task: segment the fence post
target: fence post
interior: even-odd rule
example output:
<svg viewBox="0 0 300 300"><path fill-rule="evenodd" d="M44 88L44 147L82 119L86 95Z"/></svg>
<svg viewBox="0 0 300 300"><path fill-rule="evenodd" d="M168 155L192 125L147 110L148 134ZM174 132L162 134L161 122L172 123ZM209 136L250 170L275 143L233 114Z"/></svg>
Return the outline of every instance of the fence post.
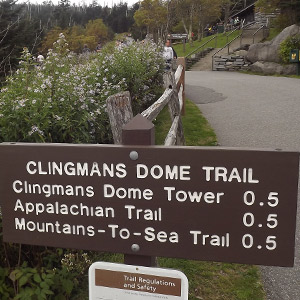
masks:
<svg viewBox="0 0 300 300"><path fill-rule="evenodd" d="M181 78L181 80L180 81L183 87L182 94L182 109L181 114L184 115L185 113L185 75L186 67L185 58L183 57L178 57L177 62L178 60L178 65L182 65L183 67ZM179 86L178 93L180 88Z"/></svg>
<svg viewBox="0 0 300 300"><path fill-rule="evenodd" d="M127 90L126 92L122 92L108 97L106 101L107 111L109 118L114 141L115 144L122 144L122 128L124 124L125 124L133 118L133 114L131 104L131 99L130 94Z"/></svg>
<svg viewBox="0 0 300 300"><path fill-rule="evenodd" d="M173 121L176 116L180 116L181 112L180 111L180 107L177 90L174 74L173 73L169 74L172 76L168 77L169 83L169 88L173 88L173 93L171 99L168 104L169 112L171 117L172 123ZM178 123L178 128L176 138L176 145L184 145L185 143L183 128L181 117Z"/></svg>
<svg viewBox="0 0 300 300"><path fill-rule="evenodd" d="M155 141L154 126L152 122L151 122L140 114L138 114L122 128L122 145L154 145ZM152 266L156 266L156 257L150 256L139 255L131 254L124 254L124 262L125 264L146 266L150 267ZM135 244L132 247L133 253L138 250L139 246Z"/></svg>
<svg viewBox="0 0 300 300"><path fill-rule="evenodd" d="M178 94L175 92L174 91L171 99L168 105L171 117L172 123L177 115L178 116L180 117L180 107L178 98ZM176 135L176 145L185 145L185 141L183 127L182 123L181 118L179 118L178 125L178 127Z"/></svg>

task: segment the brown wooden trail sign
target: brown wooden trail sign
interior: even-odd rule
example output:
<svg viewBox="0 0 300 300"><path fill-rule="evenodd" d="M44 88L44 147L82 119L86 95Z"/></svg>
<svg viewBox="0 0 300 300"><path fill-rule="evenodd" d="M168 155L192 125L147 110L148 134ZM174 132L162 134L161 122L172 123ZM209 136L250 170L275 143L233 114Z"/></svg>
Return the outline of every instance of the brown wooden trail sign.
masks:
<svg viewBox="0 0 300 300"><path fill-rule="evenodd" d="M293 266L294 260L295 234L299 164L299 153L294 152L227 149L216 147L175 147L53 144L0 144L1 165L0 178L0 204L2 209L4 241L9 242L114 252L152 256L177 257L191 259L268 265Z"/></svg>

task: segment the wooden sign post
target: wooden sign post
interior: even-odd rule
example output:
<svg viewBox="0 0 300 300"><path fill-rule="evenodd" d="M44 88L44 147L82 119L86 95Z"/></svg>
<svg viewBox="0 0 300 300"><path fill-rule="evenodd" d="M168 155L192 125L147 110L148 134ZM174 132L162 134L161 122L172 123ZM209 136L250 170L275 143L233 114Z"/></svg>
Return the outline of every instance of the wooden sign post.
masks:
<svg viewBox="0 0 300 300"><path fill-rule="evenodd" d="M155 139L154 124L141 115L137 115L128 123L123 127L122 132L122 140L124 145L155 145ZM152 256L137 255L129 254L124 254L124 263L126 264L133 265L148 266L148 267L156 265L156 257ZM138 244L131 244L132 251L138 254L140 247ZM138 160L138 152L132 152L131 157L132 160Z"/></svg>

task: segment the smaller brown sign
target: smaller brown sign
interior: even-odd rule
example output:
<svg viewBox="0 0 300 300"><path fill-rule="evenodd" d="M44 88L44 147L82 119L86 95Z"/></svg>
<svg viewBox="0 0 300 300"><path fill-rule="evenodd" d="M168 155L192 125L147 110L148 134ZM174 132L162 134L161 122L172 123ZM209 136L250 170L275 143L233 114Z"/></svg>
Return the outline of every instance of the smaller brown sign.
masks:
<svg viewBox="0 0 300 300"><path fill-rule="evenodd" d="M168 277L156 276L145 274L138 274L134 273L124 272L105 270L95 269L95 286L101 286L122 289L139 291L160 294L166 295L181 296L181 279Z"/></svg>
<svg viewBox="0 0 300 300"><path fill-rule="evenodd" d="M156 268L152 268L103 262L97 262L92 264L89 270L89 300L99 299L99 295L103 299L117 299L128 300L141 299L141 296L147 296L148 299L157 298L157 297L171 300L188 300L188 282L186 277L182 272L175 270Z"/></svg>
<svg viewBox="0 0 300 300"><path fill-rule="evenodd" d="M188 39L188 34L169 34L168 37L170 39Z"/></svg>

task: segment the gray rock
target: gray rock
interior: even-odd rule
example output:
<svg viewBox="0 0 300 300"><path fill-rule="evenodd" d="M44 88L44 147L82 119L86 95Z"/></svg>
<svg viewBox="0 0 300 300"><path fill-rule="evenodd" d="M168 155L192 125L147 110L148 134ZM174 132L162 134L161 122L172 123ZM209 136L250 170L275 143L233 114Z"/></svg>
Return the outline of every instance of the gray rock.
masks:
<svg viewBox="0 0 300 300"><path fill-rule="evenodd" d="M243 57L247 55L248 52L245 50L239 50L234 53L240 56L244 56Z"/></svg>
<svg viewBox="0 0 300 300"><path fill-rule="evenodd" d="M276 74L289 75L295 75L297 66L294 64L282 65L277 63L271 62L258 61L248 67L250 71L262 73L268 75Z"/></svg>
<svg viewBox="0 0 300 300"><path fill-rule="evenodd" d="M280 43L284 41L287 37L297 35L295 34L300 34L300 27L294 24L294 25L290 26L286 28L270 42L260 43L254 44L250 46L247 54L246 59L251 62L254 63L258 61L275 62L279 63L280 62L279 51Z"/></svg>
<svg viewBox="0 0 300 300"><path fill-rule="evenodd" d="M233 49L234 52L242 50L248 51L250 46L250 44L242 44L240 47Z"/></svg>

